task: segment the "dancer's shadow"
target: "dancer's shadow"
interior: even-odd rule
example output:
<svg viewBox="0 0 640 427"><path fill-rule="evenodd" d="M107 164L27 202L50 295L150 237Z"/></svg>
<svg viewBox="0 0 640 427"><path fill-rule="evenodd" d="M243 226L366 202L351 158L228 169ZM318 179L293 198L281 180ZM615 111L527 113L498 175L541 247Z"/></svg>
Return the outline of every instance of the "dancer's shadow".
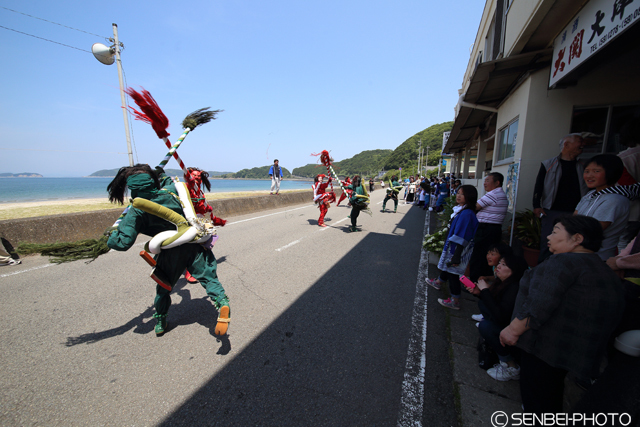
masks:
<svg viewBox="0 0 640 427"><path fill-rule="evenodd" d="M216 354L228 354L231 349L228 333L222 337L215 335L215 328L217 324L218 313L208 296L192 299L190 290L184 287L175 292L182 299L179 304L172 307L168 332L175 328L192 324L197 323L209 329L209 332L217 341L223 343Z"/></svg>
<svg viewBox="0 0 640 427"><path fill-rule="evenodd" d="M221 337L214 334L218 313L208 296L196 299L191 299L191 291L185 286L189 283L184 279L180 279L173 288L172 296L181 296L181 302L172 305L166 334L181 326L197 323L209 329L210 334L215 337L222 344L217 354L228 354L231 348L228 335ZM105 331L87 333L76 337L68 337L64 345L70 347L80 344L92 344L102 340L125 334L131 330L138 334L145 334L153 332L155 327L155 322L152 317L155 311L152 305L139 315L122 325ZM225 261L223 257L218 262Z"/></svg>
<svg viewBox="0 0 640 427"><path fill-rule="evenodd" d="M318 226L318 220L316 219L307 219L309 225L313 225ZM329 217L325 217L325 222L333 220Z"/></svg>
<svg viewBox="0 0 640 427"><path fill-rule="evenodd" d="M151 321L153 313L155 312L153 306L149 307L143 312L123 325L110 329L104 331L87 333L76 337L68 337L64 345L68 347L74 346L80 344L92 344L105 339L115 337L123 334L133 329L134 333L146 334L154 330L155 322Z"/></svg>

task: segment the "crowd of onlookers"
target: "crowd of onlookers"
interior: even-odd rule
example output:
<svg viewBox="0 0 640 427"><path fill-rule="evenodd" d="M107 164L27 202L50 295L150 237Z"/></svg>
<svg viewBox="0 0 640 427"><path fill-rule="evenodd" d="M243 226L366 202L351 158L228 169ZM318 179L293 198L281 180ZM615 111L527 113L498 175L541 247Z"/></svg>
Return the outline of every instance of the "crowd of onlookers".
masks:
<svg viewBox="0 0 640 427"><path fill-rule="evenodd" d="M461 184L461 179L450 179L450 177L431 178L410 176L402 184L404 188L403 200L405 204L410 204L417 205L426 210L429 208L438 212L442 211L447 198L456 194Z"/></svg>
<svg viewBox="0 0 640 427"><path fill-rule="evenodd" d="M580 134L570 134L560 141L560 155L542 162L535 185L533 203L534 212L541 220L542 229L538 265L532 268L503 241L502 228L507 212L508 203L503 188L503 174L490 172L484 180L485 194L479 198L477 189L454 178L424 179L415 185L417 196L411 196L411 181L407 190L406 203L414 203L439 212L449 195L456 195L451 218L442 218L448 225L448 233L438 265L439 277L426 279L428 285L439 291L448 282L450 297L437 299L447 309L460 310L462 289L477 297L477 313L471 316L479 331L479 360L492 378L500 381L519 380L524 412L539 413L563 413L564 380L569 372L581 386L589 386L599 377L606 355L611 355L615 338L625 331L640 328L640 287L625 278L640 278L640 208L637 218L629 218L629 212L640 192L640 175L640 149L622 153L597 155L582 163L577 159L586 144ZM496 363L489 363L493 355Z"/></svg>

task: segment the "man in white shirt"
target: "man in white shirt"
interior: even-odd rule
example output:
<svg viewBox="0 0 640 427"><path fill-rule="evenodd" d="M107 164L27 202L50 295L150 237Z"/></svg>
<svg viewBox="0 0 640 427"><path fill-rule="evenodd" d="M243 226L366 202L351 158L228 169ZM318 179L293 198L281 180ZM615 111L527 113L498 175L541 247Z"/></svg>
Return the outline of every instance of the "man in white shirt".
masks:
<svg viewBox="0 0 640 427"><path fill-rule="evenodd" d="M505 218L508 207L508 201L505 193L502 188L504 177L501 173L492 172L485 178L484 183L485 195L477 201L476 208L476 214L479 224L474 240L474 247L469 264L470 270L470 279L475 282L481 276L489 276L493 274L492 268L487 263L486 256L488 249L491 245L499 243L502 239L502 224Z"/></svg>

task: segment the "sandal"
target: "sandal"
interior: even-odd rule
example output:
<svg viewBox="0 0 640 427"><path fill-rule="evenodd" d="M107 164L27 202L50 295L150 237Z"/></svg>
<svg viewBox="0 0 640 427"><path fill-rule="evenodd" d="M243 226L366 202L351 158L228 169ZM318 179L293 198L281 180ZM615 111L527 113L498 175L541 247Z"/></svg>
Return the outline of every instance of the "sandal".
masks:
<svg viewBox="0 0 640 427"><path fill-rule="evenodd" d="M219 316L217 320L217 324L215 328L214 333L221 336L226 334L227 332L230 321L230 307L227 305L220 307Z"/></svg>

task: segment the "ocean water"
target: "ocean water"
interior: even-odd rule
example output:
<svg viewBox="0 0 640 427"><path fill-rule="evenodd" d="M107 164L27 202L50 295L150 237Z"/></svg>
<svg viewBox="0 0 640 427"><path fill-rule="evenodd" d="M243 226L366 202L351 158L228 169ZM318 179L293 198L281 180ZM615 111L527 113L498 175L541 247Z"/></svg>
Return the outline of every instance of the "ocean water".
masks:
<svg viewBox="0 0 640 427"><path fill-rule="evenodd" d="M107 198L106 188L113 178L0 178L0 203L8 203L38 201L46 201L72 199L103 198ZM271 180L210 179L211 192L227 192L269 190L271 185ZM281 182L281 190L302 189L311 189L312 181L285 180Z"/></svg>

